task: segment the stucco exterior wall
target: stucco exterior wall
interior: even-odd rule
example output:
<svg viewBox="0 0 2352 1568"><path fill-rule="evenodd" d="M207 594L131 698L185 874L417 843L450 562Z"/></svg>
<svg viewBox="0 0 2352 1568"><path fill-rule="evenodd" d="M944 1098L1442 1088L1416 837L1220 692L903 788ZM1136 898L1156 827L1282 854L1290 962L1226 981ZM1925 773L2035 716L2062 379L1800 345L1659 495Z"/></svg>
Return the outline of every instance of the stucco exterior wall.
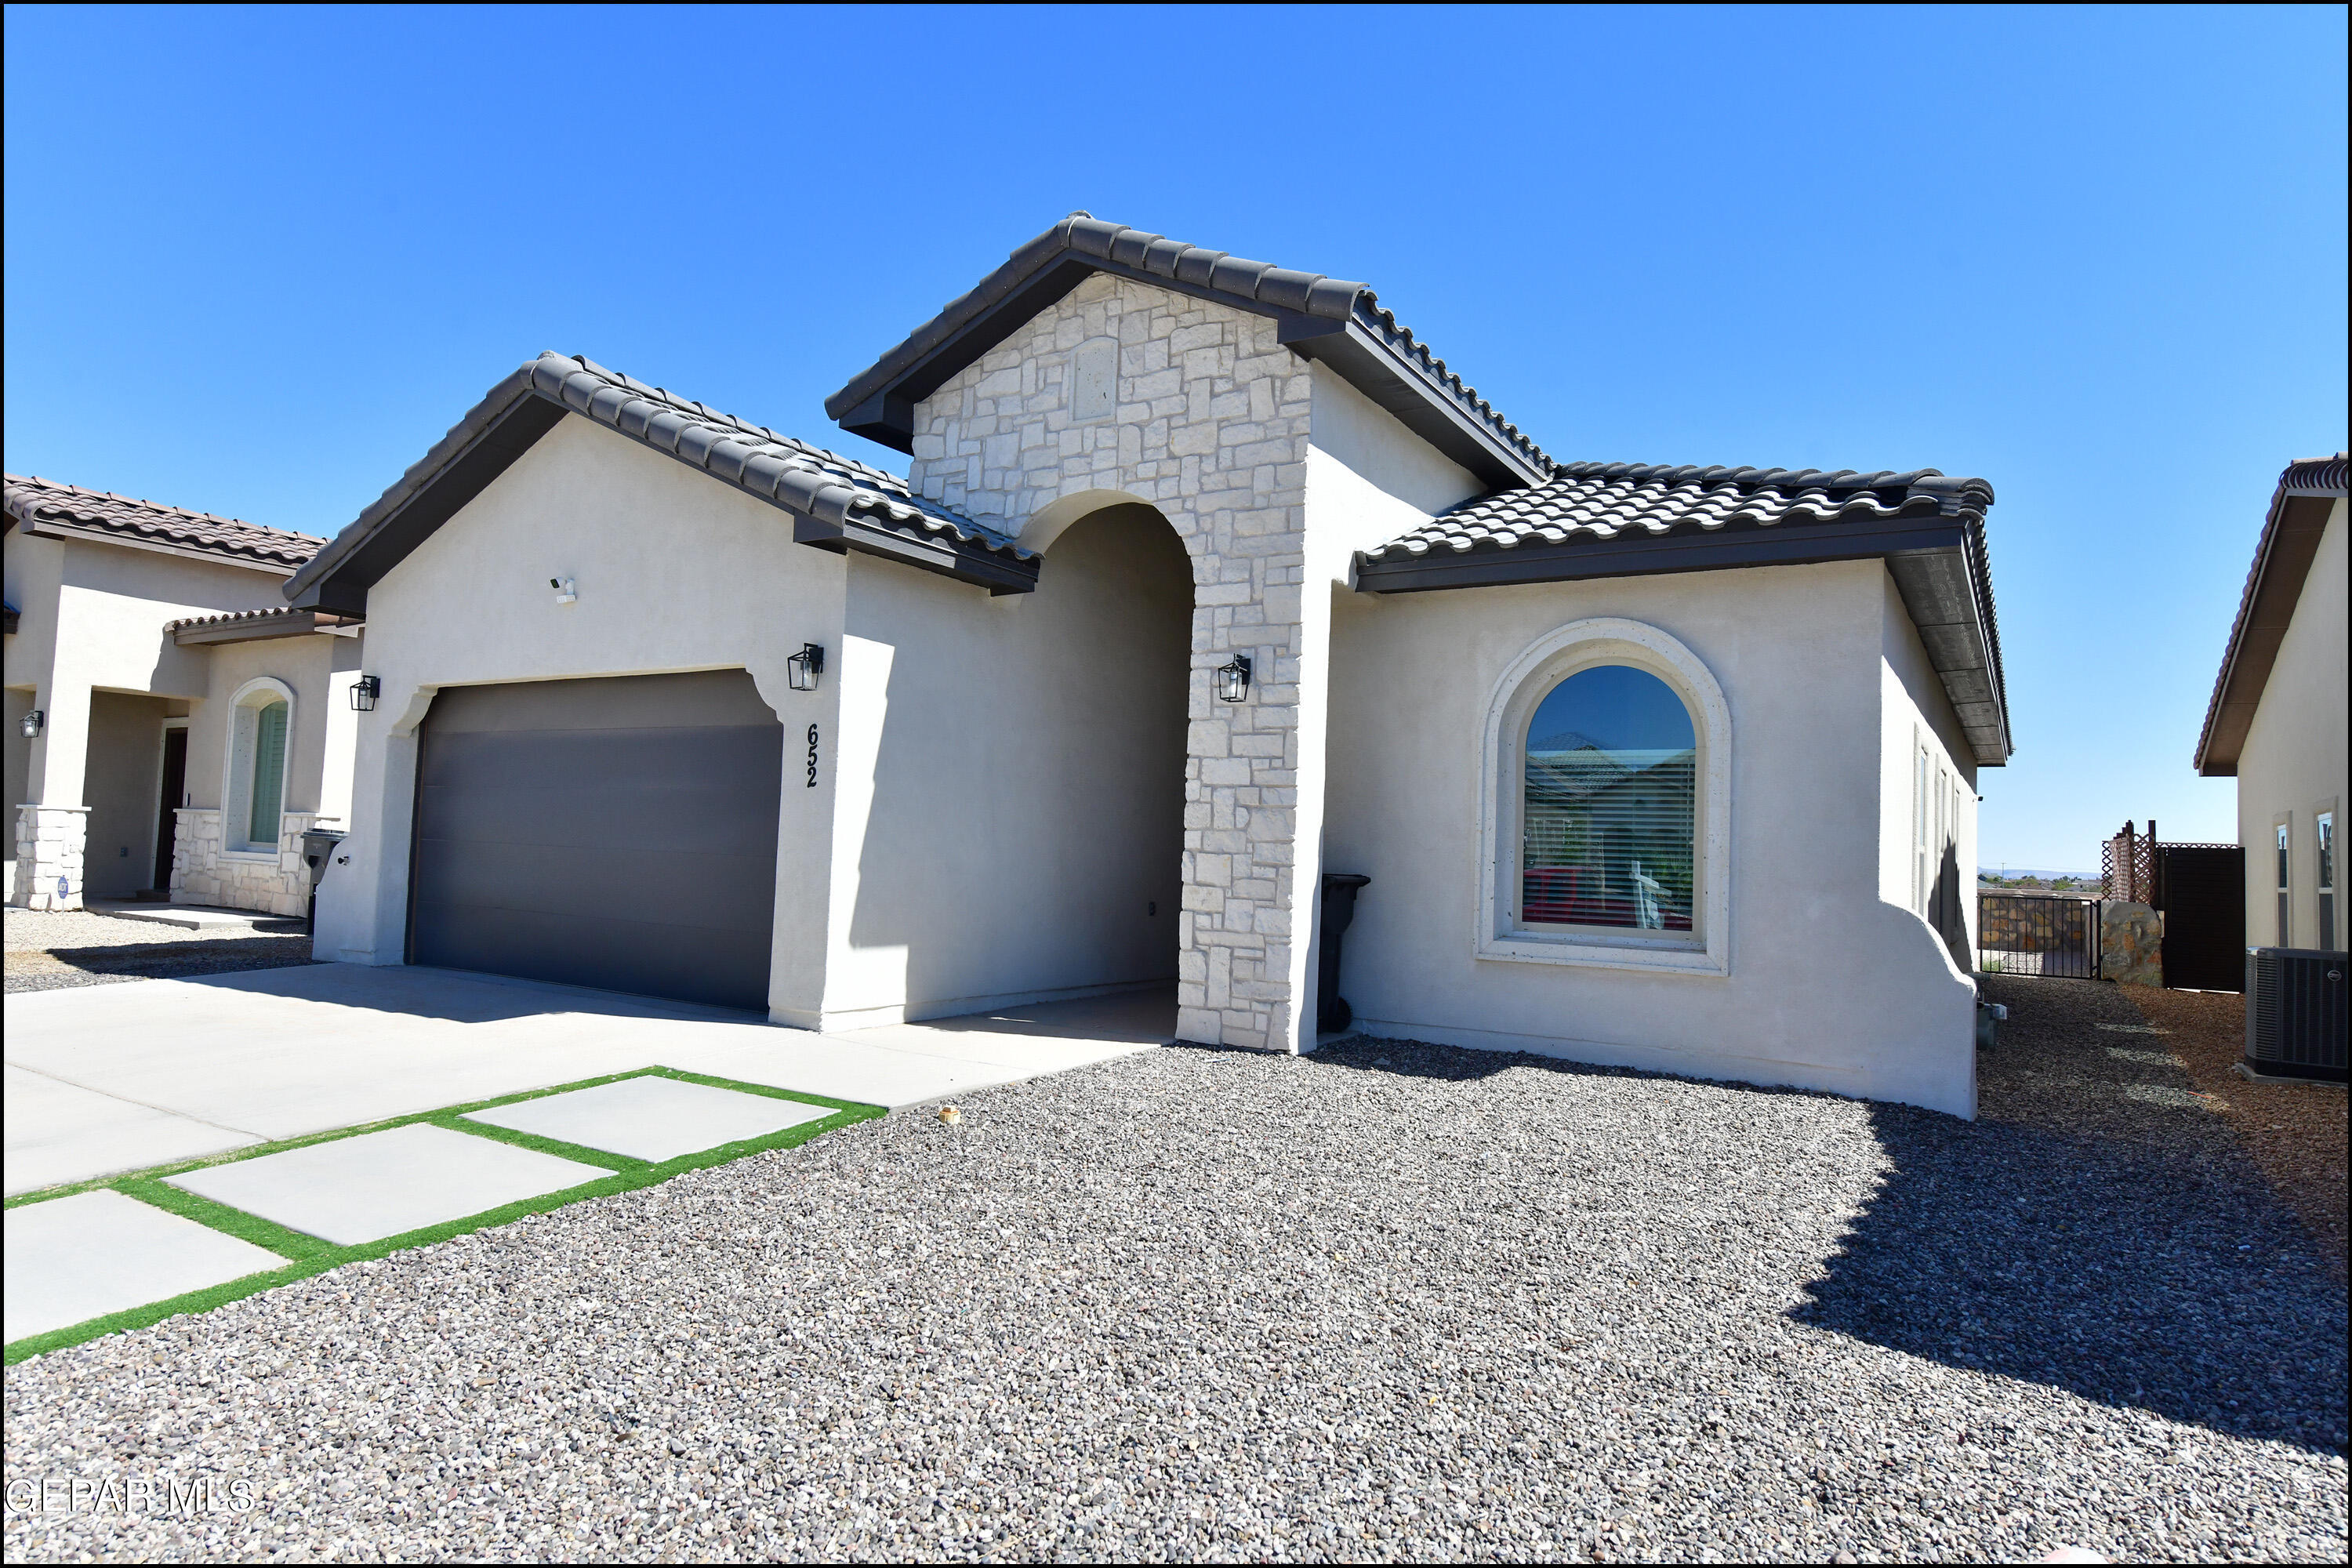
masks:
<svg viewBox="0 0 2352 1568"><path fill-rule="evenodd" d="M299 915L308 907L309 878L299 854L300 832L312 826L347 826L357 716L351 711L349 691L363 660L364 637L314 634L229 644L197 645L207 664L205 700L191 707L184 806L178 814L172 894L176 902ZM262 849L247 847L225 814L238 693L265 679L290 691L287 761L279 838Z"/></svg>
<svg viewBox="0 0 2352 1568"><path fill-rule="evenodd" d="M2339 499L2334 505L2241 752L2238 778L2239 841L2247 847L2246 942L2252 946L2319 946L2315 816L2319 811L2336 811L2340 860L2347 783L2347 502ZM2283 817L2288 821L2292 858L2290 931L2278 931L2273 826ZM2340 863L2332 948L2341 951L2347 942L2343 868Z"/></svg>
<svg viewBox="0 0 2352 1568"><path fill-rule="evenodd" d="M22 613L18 633L7 639L7 683L46 715L42 736L24 745L16 840L49 847L18 860L11 873L11 900L37 907L79 907L85 867L120 857L121 836L84 860L91 758L116 754L113 746L92 746L92 693L100 690L195 701L205 695L210 662L207 649L180 647L163 628L173 620L238 610L281 606L281 574L121 545L25 535L21 528L6 533L8 595ZM59 876L69 890L56 893Z"/></svg>
<svg viewBox="0 0 2352 1568"><path fill-rule="evenodd" d="M1345 942L1341 986L1362 1027L1374 1033L1899 1100L1969 1116L1974 1114L1973 991L1926 921L1880 895L1886 646L1885 569L1868 562L1393 595L1343 595L1335 605L1328 861L1371 876ZM1476 957L1482 801L1486 698L1521 654L1558 626L1597 616L1628 619L1662 631L1696 655L1721 689L1729 717L1727 973L1671 973Z"/></svg>
<svg viewBox="0 0 2352 1568"><path fill-rule="evenodd" d="M894 563L851 557L843 660L844 720L824 1026L836 1028L950 1015L1176 976L1192 579L1182 546L1159 515L1136 507L1096 514L1057 535L1034 594L998 597Z"/></svg>
<svg viewBox="0 0 2352 1568"><path fill-rule="evenodd" d="M813 1025L823 1005L824 956L842 679L825 679L814 693L789 691L784 660L809 641L843 653L844 558L793 542L787 516L616 434L568 416L371 590L366 664L383 684L377 710L359 716L347 865L336 864L320 888L318 956L377 964L403 962L417 727L444 685L744 668L783 723L795 786L808 725L819 724L824 764L817 787L785 787L780 806L772 1017ZM561 576L576 581L577 603L559 605L548 583ZM614 888L616 901L643 890Z"/></svg>
<svg viewBox="0 0 2352 1568"><path fill-rule="evenodd" d="M1953 952L1953 973L1971 984L1978 915L1976 886L1978 805L1975 763L1954 708L1891 576L1881 570L1881 737L1879 837L1879 897L1885 902L1910 908L1914 895L1916 752L1923 743L1930 753L1934 789L1941 792L1943 811L1931 799L1927 815L1931 841L1930 880L1945 883L1946 946Z"/></svg>

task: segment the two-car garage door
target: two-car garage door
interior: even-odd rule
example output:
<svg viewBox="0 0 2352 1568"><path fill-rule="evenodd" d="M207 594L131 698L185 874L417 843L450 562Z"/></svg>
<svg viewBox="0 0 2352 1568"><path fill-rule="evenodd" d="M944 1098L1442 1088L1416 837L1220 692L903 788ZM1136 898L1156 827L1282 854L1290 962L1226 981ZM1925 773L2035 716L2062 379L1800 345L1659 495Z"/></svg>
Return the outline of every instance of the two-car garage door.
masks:
<svg viewBox="0 0 2352 1568"><path fill-rule="evenodd" d="M767 1009L782 752L782 726L740 670L444 689L422 728L410 917L409 961L732 1007Z"/></svg>

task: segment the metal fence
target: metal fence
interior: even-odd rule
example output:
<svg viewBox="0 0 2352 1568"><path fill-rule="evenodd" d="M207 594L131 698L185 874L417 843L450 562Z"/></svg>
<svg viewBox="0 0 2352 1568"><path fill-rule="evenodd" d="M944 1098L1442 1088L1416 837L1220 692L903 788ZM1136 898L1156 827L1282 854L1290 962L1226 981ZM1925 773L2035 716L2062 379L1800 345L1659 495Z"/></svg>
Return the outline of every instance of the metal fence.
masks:
<svg viewBox="0 0 2352 1568"><path fill-rule="evenodd" d="M2093 979L2098 974L2099 901L2095 899L1980 893L1977 968L1983 973Z"/></svg>

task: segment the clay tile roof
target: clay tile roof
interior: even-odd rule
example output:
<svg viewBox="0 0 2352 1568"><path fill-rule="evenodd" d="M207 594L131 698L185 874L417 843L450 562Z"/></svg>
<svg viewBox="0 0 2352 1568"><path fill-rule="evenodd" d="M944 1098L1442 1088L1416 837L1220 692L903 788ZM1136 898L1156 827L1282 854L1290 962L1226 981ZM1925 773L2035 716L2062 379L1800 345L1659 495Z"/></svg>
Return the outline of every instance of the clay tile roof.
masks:
<svg viewBox="0 0 2352 1568"><path fill-rule="evenodd" d="M527 367L534 390L580 414L693 464L730 484L833 524L852 517L914 536L942 534L1021 560L1034 559L1034 552L1017 546L1011 536L914 494L900 477L644 384L586 359L550 352ZM409 472L439 467L433 453Z"/></svg>
<svg viewBox="0 0 2352 1568"><path fill-rule="evenodd" d="M1716 530L1735 522L1765 526L1797 518L1818 521L1878 518L1938 511L1981 517L1993 500L1990 485L1980 479L1947 478L1935 469L1874 472L1580 462L1558 466L1549 482L1469 500L1365 554L1371 559L1509 549L1531 541L1565 544L1580 539L1610 540L1630 532L1658 536L1680 530Z"/></svg>
<svg viewBox="0 0 2352 1568"><path fill-rule="evenodd" d="M257 563L282 571L299 568L317 552L325 541L316 537L33 477L10 474L5 478L5 508L7 517L29 527L45 521L235 562Z"/></svg>
<svg viewBox="0 0 2352 1568"><path fill-rule="evenodd" d="M828 415L842 420L871 396L894 383L979 318L1014 297L1055 260L1074 256L1176 281L1245 307L1344 322L1352 319L1418 374L1430 395L1449 401L1538 473L1549 471L1553 463L1534 442L1482 398L1383 306L1369 285L1248 259L1095 217L1080 210L1014 250L1003 264L913 331L898 345L825 401Z"/></svg>

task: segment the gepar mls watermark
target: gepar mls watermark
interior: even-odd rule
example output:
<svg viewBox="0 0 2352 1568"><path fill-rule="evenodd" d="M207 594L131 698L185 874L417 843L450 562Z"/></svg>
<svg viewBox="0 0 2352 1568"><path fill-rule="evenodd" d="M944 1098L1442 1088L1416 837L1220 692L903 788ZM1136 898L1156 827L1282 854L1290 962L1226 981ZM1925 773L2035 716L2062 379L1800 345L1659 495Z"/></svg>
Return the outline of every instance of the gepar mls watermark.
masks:
<svg viewBox="0 0 2352 1568"><path fill-rule="evenodd" d="M5 1510L11 1515L166 1515L182 1517L219 1513L244 1513L255 1506L251 1481L204 1475L183 1479L168 1477L113 1477L96 1479L76 1476L52 1475L37 1478L9 1478L5 1483Z"/></svg>

